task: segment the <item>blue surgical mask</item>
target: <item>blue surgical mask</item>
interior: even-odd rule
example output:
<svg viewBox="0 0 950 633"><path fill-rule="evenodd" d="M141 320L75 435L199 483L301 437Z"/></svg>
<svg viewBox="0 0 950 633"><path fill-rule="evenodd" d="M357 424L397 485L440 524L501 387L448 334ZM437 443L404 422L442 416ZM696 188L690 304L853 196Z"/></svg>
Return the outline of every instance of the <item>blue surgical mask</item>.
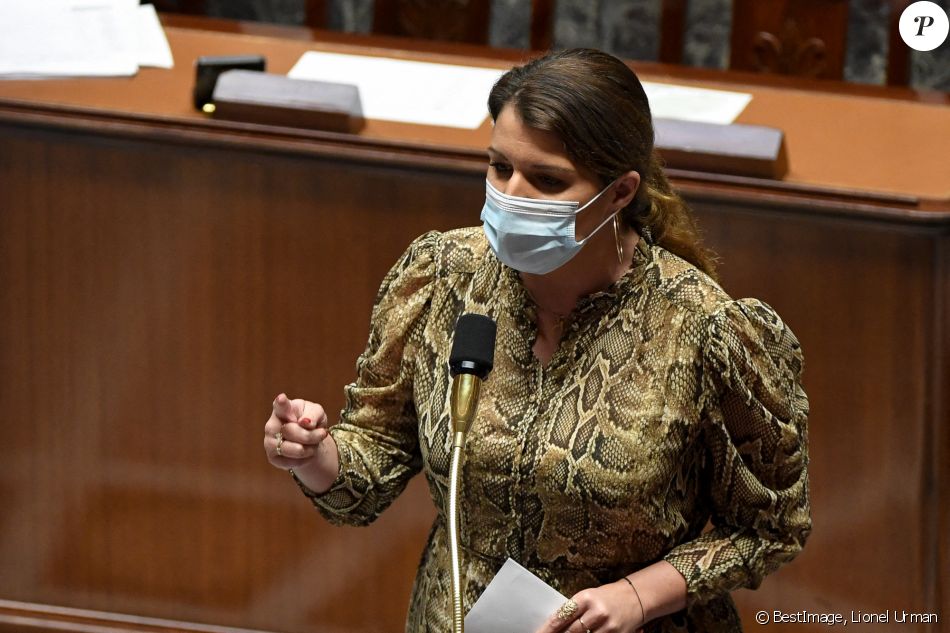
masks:
<svg viewBox="0 0 950 633"><path fill-rule="evenodd" d="M574 201L547 200L510 196L499 191L486 180L486 200L481 215L483 229L494 252L500 261L512 268L521 272L543 275L549 273L565 264L578 253L586 241L608 222L619 210L608 217L580 242L575 239L577 214L595 202L613 183L606 187L583 206Z"/></svg>

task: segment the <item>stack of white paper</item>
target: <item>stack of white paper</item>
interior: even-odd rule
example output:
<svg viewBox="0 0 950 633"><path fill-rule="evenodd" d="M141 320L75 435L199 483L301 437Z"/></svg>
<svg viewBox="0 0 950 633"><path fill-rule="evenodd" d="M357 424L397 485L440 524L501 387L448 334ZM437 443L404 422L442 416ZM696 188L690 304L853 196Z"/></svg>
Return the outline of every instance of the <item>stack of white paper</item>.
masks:
<svg viewBox="0 0 950 633"><path fill-rule="evenodd" d="M89 76L130 76L136 74L140 65L172 68L173 62L169 46L153 5L139 5L138 0L0 0L0 78L33 78Z"/></svg>

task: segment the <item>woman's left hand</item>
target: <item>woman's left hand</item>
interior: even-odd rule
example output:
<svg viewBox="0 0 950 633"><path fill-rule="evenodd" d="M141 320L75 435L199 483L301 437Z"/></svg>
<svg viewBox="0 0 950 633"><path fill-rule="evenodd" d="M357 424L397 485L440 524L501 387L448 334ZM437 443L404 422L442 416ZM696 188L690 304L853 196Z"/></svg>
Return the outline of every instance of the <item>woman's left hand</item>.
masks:
<svg viewBox="0 0 950 633"><path fill-rule="evenodd" d="M551 616L537 633L637 633L644 623L644 616L637 598L632 588L624 579L620 581L581 591L570 598L577 606L573 613L566 617L561 616L565 611L564 607Z"/></svg>

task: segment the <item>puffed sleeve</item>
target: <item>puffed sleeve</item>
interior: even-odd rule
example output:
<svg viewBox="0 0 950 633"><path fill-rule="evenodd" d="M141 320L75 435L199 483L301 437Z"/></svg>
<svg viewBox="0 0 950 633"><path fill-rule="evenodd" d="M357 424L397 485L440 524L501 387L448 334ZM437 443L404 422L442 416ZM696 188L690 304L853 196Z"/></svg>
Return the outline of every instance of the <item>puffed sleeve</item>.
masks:
<svg viewBox="0 0 950 633"><path fill-rule="evenodd" d="M339 449L340 471L330 489L321 494L315 493L297 480L298 485L327 520L338 525L366 525L376 519L404 489L408 482L421 468L421 457L418 445L417 420L412 395L412 368L415 348L419 341L428 315L434 277L434 254L441 234L432 232L416 239L384 278L373 306L368 345L357 361L357 379L345 388L345 405L339 422L329 429Z"/></svg>
<svg viewBox="0 0 950 633"><path fill-rule="evenodd" d="M798 555L811 529L807 468L808 463L807 434L808 401L800 382L803 359L798 339L770 307L754 299L728 302L710 316L703 354L703 388L700 402L705 426L702 434L709 479L706 483L712 510L712 529L695 539L674 548L664 558L687 579L687 604L701 603L729 591L742 587L756 588L767 574Z"/></svg>

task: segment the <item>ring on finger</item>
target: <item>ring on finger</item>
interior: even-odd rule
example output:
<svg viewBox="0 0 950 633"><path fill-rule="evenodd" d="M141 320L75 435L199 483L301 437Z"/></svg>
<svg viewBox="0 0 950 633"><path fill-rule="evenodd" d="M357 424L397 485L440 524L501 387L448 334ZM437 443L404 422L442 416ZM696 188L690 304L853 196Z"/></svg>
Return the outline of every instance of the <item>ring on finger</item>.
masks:
<svg viewBox="0 0 950 633"><path fill-rule="evenodd" d="M563 603L559 608L556 614L557 618L561 620L566 620L571 619L578 609L578 605L572 598Z"/></svg>
<svg viewBox="0 0 950 633"><path fill-rule="evenodd" d="M276 432L274 436L277 441L275 454L279 457L282 456L282 445L284 441L283 436L281 432Z"/></svg>
<svg viewBox="0 0 950 633"><path fill-rule="evenodd" d="M584 622L580 617L577 617L578 621L583 628L585 629L586 633L592 633L591 630Z"/></svg>

